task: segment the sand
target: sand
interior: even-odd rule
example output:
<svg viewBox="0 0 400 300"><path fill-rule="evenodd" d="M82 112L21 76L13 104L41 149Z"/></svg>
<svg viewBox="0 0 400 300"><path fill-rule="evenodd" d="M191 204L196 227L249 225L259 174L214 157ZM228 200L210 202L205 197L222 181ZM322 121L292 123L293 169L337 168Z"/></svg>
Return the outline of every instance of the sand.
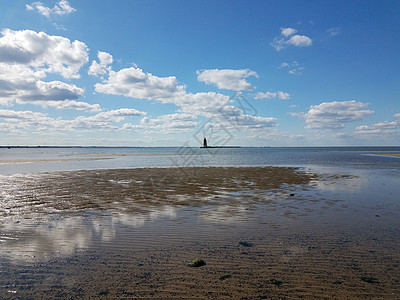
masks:
<svg viewBox="0 0 400 300"><path fill-rule="evenodd" d="M175 168L79 171L2 177L0 240L1 249L0 298L73 299L307 299L394 299L399 297L400 235L398 216L380 210L379 214L366 209L353 213L345 199L321 195L316 188L321 182L328 185L353 180L352 176L337 174L319 175L297 168L269 167L242 167L238 168ZM199 268L187 267L194 258L202 259L207 263Z"/></svg>

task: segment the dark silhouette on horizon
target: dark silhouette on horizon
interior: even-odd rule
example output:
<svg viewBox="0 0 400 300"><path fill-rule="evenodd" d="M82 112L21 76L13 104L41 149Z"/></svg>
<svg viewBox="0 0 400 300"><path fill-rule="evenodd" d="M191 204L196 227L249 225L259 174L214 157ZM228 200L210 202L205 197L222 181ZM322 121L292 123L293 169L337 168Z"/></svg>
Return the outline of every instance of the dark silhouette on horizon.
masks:
<svg viewBox="0 0 400 300"><path fill-rule="evenodd" d="M208 147L207 143L207 139L205 138L204 137L203 143L203 147L206 148Z"/></svg>
<svg viewBox="0 0 400 300"><path fill-rule="evenodd" d="M240 146L209 146L207 142L207 140L205 137L203 140L203 146L199 147L202 148L240 148Z"/></svg>

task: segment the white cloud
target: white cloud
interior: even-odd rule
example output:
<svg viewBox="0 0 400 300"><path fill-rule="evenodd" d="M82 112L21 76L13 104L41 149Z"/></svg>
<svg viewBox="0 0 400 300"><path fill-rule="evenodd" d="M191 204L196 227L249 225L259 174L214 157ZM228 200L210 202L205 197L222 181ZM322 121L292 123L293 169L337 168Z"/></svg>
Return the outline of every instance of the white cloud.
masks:
<svg viewBox="0 0 400 300"><path fill-rule="evenodd" d="M274 38L271 44L271 45L275 50L279 51L284 49L288 47L288 46L303 47L307 47L312 45L312 40L308 36L302 35L294 35L297 31L296 29L290 28L285 28L281 29L281 35L277 37Z"/></svg>
<svg viewBox="0 0 400 300"><path fill-rule="evenodd" d="M44 106L57 106L60 108L63 106L69 106L71 109L71 103L78 103L74 101L84 94L84 90L74 85L65 83L60 81L54 81L46 82L39 79L43 76L43 74L23 65L0 63L0 104L5 105L12 105L15 101L20 104L29 103ZM89 110L98 109L93 106L86 105ZM80 102L80 108L83 108L83 102ZM50 102L47 104L44 102Z"/></svg>
<svg viewBox="0 0 400 300"><path fill-rule="evenodd" d="M286 37L290 36L298 32L297 31L297 30L293 28L281 28L281 34Z"/></svg>
<svg viewBox="0 0 400 300"><path fill-rule="evenodd" d="M213 92L192 94L185 91L185 86L178 84L178 80L174 76L164 77L159 77L145 72L141 69L136 67L122 69L117 72L110 69L108 78L95 85L95 90L100 93L116 95L120 95L136 99L140 99L155 100L164 103L174 104L179 107L179 112L210 117L220 113L221 108L227 106L230 101L229 97L224 95Z"/></svg>
<svg viewBox="0 0 400 300"><path fill-rule="evenodd" d="M286 62L283 62L279 67L279 68L287 70L289 74L294 75L301 75L303 70L305 69L304 67L300 65L297 61L294 61L290 63Z"/></svg>
<svg viewBox="0 0 400 300"><path fill-rule="evenodd" d="M196 72L198 75L198 81L203 82L207 84L212 84L216 85L220 89L225 89L235 91L247 91L255 89L250 83L244 79L253 76L258 77L257 73L249 69L234 70L230 69L210 69L208 70L200 70Z"/></svg>
<svg viewBox="0 0 400 300"><path fill-rule="evenodd" d="M57 73L61 75L65 78L78 78L80 77L78 72L83 65L88 62L88 47L83 43L76 40L72 42L67 38L59 36L50 36L43 32L37 32L30 30L15 31L8 29L3 29L0 41L0 63L5 63L11 65L24 65L32 68L37 72L44 74L49 73Z"/></svg>
<svg viewBox="0 0 400 300"><path fill-rule="evenodd" d="M393 121L394 122L382 121L384 122L379 122L375 124L371 125L364 125L356 127L356 130L365 132L372 131L390 130L399 128L400 126L399 122Z"/></svg>
<svg viewBox="0 0 400 300"><path fill-rule="evenodd" d="M61 121L56 120L55 122L57 127L61 130L107 130L116 131L122 129L122 125L118 126L113 123L119 123L124 122L126 118L131 117L137 117L141 116L146 115L146 113L135 109L122 108L122 109L101 112L93 116L80 116L73 120Z"/></svg>
<svg viewBox="0 0 400 300"><path fill-rule="evenodd" d="M303 115L304 118L307 124L306 128L317 129L319 128L324 129L339 129L344 127L345 123L353 122L362 120L366 116L374 114L374 112L370 110L366 110L369 104L367 103L357 102L354 100L349 101L339 102L336 101L332 102L325 102L315 106L311 106L308 112Z"/></svg>
<svg viewBox="0 0 400 300"><path fill-rule="evenodd" d="M99 62L93 61L92 60L92 64L89 68L88 74L94 76L106 75L107 73L111 71L111 67L110 66L113 62L113 56L108 53L99 51L98 54Z"/></svg>
<svg viewBox="0 0 400 300"><path fill-rule="evenodd" d="M79 70L88 60L88 49L84 43L77 41L72 42L68 39L60 36L50 36L42 32L38 33L30 30L15 31L5 28L0 39L0 105L10 106L15 103L21 104L28 103L48 107L55 107L59 109L70 109L92 111L101 111L100 105L75 101L84 95L84 90L75 85L56 80L52 81L44 81L48 74L58 74L68 79L79 78ZM110 62L110 56L99 54L101 63Z"/></svg>
<svg viewBox="0 0 400 300"><path fill-rule="evenodd" d="M371 145L371 144L380 145L396 145L396 143L400 138L400 115L394 115L395 121L386 121L378 122L374 124L370 125L365 125L357 126L353 132L339 133L334 136L336 137L345 140L352 144L356 142L360 144Z"/></svg>
<svg viewBox="0 0 400 300"><path fill-rule="evenodd" d="M225 95L213 92L207 92L209 93L183 94L174 98L170 99L170 103L172 103L180 107L179 111L181 112L204 116L208 118L215 117L222 115L236 115L240 114L241 110L234 106L228 104L231 102L229 97Z"/></svg>
<svg viewBox="0 0 400 300"><path fill-rule="evenodd" d="M277 97L277 93L275 92L268 92L262 93L264 92L258 92L254 98L258 100L265 99L272 99Z"/></svg>
<svg viewBox="0 0 400 300"><path fill-rule="evenodd" d="M277 126L278 119L271 117L265 117L255 116L245 115L241 114L240 116L231 118L230 121L234 121L238 124L239 124L240 128L251 129L260 129L269 128Z"/></svg>
<svg viewBox="0 0 400 300"><path fill-rule="evenodd" d="M102 110L99 104L91 104L84 102L80 102L72 100L65 100L63 101L40 101L30 102L33 104L39 105L45 108L49 107L53 107L57 109L71 109L81 111L97 112L102 111ZM17 101L17 103L22 104L21 102Z"/></svg>
<svg viewBox="0 0 400 300"><path fill-rule="evenodd" d="M312 41L309 37L302 35L294 35L286 42L288 45L292 45L298 47L307 47L312 45Z"/></svg>
<svg viewBox="0 0 400 300"><path fill-rule="evenodd" d="M395 121L384 121L376 123L372 125L365 125L357 126L355 129L355 133L358 134L376 134L374 135L381 134L383 135L388 134L394 134L392 133L400 134L400 114L396 114L393 116L395 119Z"/></svg>
<svg viewBox="0 0 400 300"><path fill-rule="evenodd" d="M289 100L290 98L290 94L286 92L280 91L278 91L277 94L279 99L284 100Z"/></svg>
<svg viewBox="0 0 400 300"><path fill-rule="evenodd" d="M72 120L54 119L42 113L29 111L0 110L0 118L7 122L5 123L0 123L4 127L12 128L14 130L20 129L34 131L38 132L43 131L50 132L78 130L110 130L114 131L122 129L122 125L118 126L114 123L122 123L126 118L143 116L147 113L133 109L123 108L121 109L102 112L92 116L79 116Z"/></svg>
<svg viewBox="0 0 400 300"><path fill-rule="evenodd" d="M276 91L278 92L269 92L261 93L263 92L258 92L254 98L258 100L265 99L271 99L278 98L282 100L289 100L290 98L290 94L286 92L280 91Z"/></svg>
<svg viewBox="0 0 400 300"><path fill-rule="evenodd" d="M108 78L101 83L97 83L95 86L95 91L106 94L121 95L128 97L140 99L160 100L173 97L173 96L184 92L185 87L178 84L177 78L173 76L167 77L159 77L155 76L150 73L146 73L140 68L131 67L123 69L117 72L110 70Z"/></svg>
<svg viewBox="0 0 400 300"><path fill-rule="evenodd" d="M72 8L67 0L60 0L58 4L57 4L52 8L44 6L43 3L39 2L34 2L30 5L26 4L26 9L32 11L37 10L40 14L49 18L52 15L66 15L72 13L76 11L73 7Z"/></svg>
<svg viewBox="0 0 400 300"><path fill-rule="evenodd" d="M57 101L70 100L75 99L84 94L84 90L75 86L76 85L67 84L63 82L57 81L46 82L38 80L31 87L31 89L27 89L19 92L17 96L18 100L22 102L47 101Z"/></svg>
<svg viewBox="0 0 400 300"><path fill-rule="evenodd" d="M132 67L116 72L110 69L109 77L102 82L95 85L97 92L116 95L121 95L137 99L155 100L165 104L173 104L177 106L179 114L187 114L195 116L202 116L223 122L232 123L232 119L241 126L257 128L257 121L261 127L272 126L277 123L275 119L250 116L246 115L242 109L232 104L234 100L225 95L213 92L201 93L186 93L185 86L179 84L175 76L165 77L160 77L147 73L136 67ZM195 125L193 120L167 121L166 117L160 117L156 119L144 118L141 126L129 124L123 125L126 130L142 128L146 125L154 128L158 126L161 128L161 124L172 124L175 129L181 125L187 128ZM257 74L250 70L227 70L229 74L234 74L231 81ZM199 76L207 71L212 71L211 75L222 75L220 76L212 76L204 75L214 83L220 83L218 79L226 80L226 73L212 70L205 70L200 72ZM288 93L280 92L279 97L284 98L288 97ZM244 87L249 88L249 83L241 83ZM232 73L229 71L240 71ZM224 84L228 85L227 80Z"/></svg>
<svg viewBox="0 0 400 300"><path fill-rule="evenodd" d="M28 111L24 111L4 110L0 110L0 119L3 119L15 122L22 121L44 120L48 120L47 116L45 114L37 112Z"/></svg>
<svg viewBox="0 0 400 300"><path fill-rule="evenodd" d="M128 123L124 124L123 129L128 130L136 129L153 130L157 132L167 133L176 132L187 132L198 126L197 117L191 114L182 114L177 113L173 114L169 114L160 116L156 118L145 117L140 121L140 125L135 125Z"/></svg>

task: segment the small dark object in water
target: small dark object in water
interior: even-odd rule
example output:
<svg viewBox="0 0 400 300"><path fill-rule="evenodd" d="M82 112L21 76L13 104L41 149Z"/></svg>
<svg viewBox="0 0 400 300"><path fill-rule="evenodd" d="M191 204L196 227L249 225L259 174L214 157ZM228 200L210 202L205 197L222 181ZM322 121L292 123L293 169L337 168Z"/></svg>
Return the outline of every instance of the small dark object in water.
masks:
<svg viewBox="0 0 400 300"><path fill-rule="evenodd" d="M107 289L108 290L101 291L99 292L99 296L107 296L109 294L109 290Z"/></svg>
<svg viewBox="0 0 400 300"><path fill-rule="evenodd" d="M373 284L375 283L379 283L379 282L376 278L372 277L360 277L361 280L365 282Z"/></svg>
<svg viewBox="0 0 400 300"><path fill-rule="evenodd" d="M379 217L381 216L377 214L377 215L374 216Z"/></svg>
<svg viewBox="0 0 400 300"><path fill-rule="evenodd" d="M197 258L193 260L187 265L190 267L200 267L206 265L206 262L204 260Z"/></svg>
<svg viewBox="0 0 400 300"><path fill-rule="evenodd" d="M292 197L296 195L293 193L290 194L291 198Z"/></svg>
<svg viewBox="0 0 400 300"><path fill-rule="evenodd" d="M283 282L275 279L270 279L269 282L271 284L273 284L279 287L283 284Z"/></svg>
<svg viewBox="0 0 400 300"><path fill-rule="evenodd" d="M238 243L240 244L240 245L244 247L253 247L253 244L245 241L242 241Z"/></svg>
<svg viewBox="0 0 400 300"><path fill-rule="evenodd" d="M334 282L333 283L333 284L337 284L338 285L343 283L343 281L337 280Z"/></svg>
<svg viewBox="0 0 400 300"><path fill-rule="evenodd" d="M232 277L231 276L230 274L226 274L228 275L224 275L220 277L219 276L219 280L223 281L224 280Z"/></svg>

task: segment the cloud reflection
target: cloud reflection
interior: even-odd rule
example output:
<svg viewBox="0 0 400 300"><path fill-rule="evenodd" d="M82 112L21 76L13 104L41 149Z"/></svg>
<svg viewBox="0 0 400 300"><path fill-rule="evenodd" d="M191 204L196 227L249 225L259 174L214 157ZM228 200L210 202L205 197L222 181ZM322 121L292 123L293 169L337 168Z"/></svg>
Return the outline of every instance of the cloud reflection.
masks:
<svg viewBox="0 0 400 300"><path fill-rule="evenodd" d="M152 210L150 207L148 211L135 214L112 213L106 214L95 214L88 216L70 216L64 217L56 215L45 215L32 212L29 217L25 215L25 219L11 218L5 218L0 223L0 257L12 261L32 261L45 260L55 257L63 257L68 256L80 250L84 250L93 247L98 243L109 242L113 240L119 228L123 227L138 228L145 226L145 223L165 217L172 218L176 218L176 207L165 206Z"/></svg>

